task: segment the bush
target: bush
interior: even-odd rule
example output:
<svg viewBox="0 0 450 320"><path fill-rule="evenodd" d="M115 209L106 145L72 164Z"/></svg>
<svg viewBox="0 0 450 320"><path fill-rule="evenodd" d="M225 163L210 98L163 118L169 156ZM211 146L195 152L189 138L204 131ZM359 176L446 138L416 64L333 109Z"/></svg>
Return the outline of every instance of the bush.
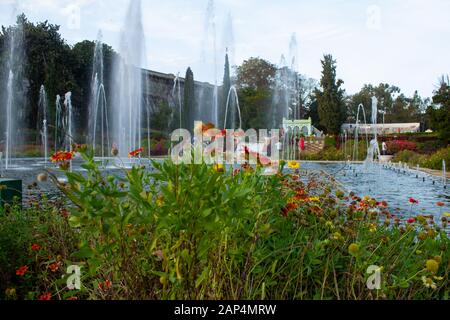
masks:
<svg viewBox="0 0 450 320"><path fill-rule="evenodd" d="M396 162L408 163L412 165L416 165L422 163L422 160L425 156L419 154L413 151L408 150L404 150L395 154L393 161Z"/></svg>
<svg viewBox="0 0 450 320"><path fill-rule="evenodd" d="M423 167L438 170L443 170L443 162L442 162L444 159L448 167L450 163L450 146L448 147L440 150L427 157L422 158L419 164Z"/></svg>
<svg viewBox="0 0 450 320"><path fill-rule="evenodd" d="M404 140L392 140L394 141L389 141L385 144L387 144L388 153L392 154L396 154L397 153L405 150L414 151L418 148L417 147L416 143L410 141Z"/></svg>

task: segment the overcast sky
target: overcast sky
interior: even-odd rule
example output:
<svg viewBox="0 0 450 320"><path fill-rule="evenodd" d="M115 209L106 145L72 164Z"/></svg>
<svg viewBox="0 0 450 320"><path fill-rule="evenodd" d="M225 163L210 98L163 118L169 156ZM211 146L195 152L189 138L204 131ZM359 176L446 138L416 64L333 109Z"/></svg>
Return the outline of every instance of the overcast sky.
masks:
<svg viewBox="0 0 450 320"><path fill-rule="evenodd" d="M450 1L445 0L280 0L215 0L215 18L217 38L217 51L223 52L225 46L234 47L233 61L238 64L249 57L258 56L278 64L282 53L289 57L289 41L294 32L298 42L298 67L300 72L314 78L320 79L321 66L320 60L325 53L333 54L338 63L338 77L345 81L344 86L348 93L355 93L366 83L376 84L385 82L399 86L405 94L410 95L417 89L422 96L431 96L440 75L450 73L450 18ZM212 41L206 41L205 22L208 0L142 0L142 10L147 52L145 67L167 73L184 73L188 66L192 67L197 80L213 81L212 71L208 75L198 70L205 66L202 59L202 51L211 56L209 49L203 51L204 44L211 49ZM86 39L95 40L99 30L102 30L105 42L117 48L129 0L0 0L0 25L10 25L16 14L24 12L32 22L47 20L61 26L61 34L71 44ZM231 29L227 19L230 14L232 18L233 37L229 36Z"/></svg>

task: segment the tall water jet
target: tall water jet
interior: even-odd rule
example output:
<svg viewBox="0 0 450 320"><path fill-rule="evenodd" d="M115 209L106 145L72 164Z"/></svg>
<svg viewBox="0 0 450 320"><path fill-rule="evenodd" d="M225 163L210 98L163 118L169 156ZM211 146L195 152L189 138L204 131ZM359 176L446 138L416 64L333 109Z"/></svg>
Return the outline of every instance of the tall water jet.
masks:
<svg viewBox="0 0 450 320"><path fill-rule="evenodd" d="M174 83L172 91L172 97L174 101L174 109L172 113L172 123L173 121L172 127L178 129L182 128L182 124L183 106L182 100L181 87L180 75L178 72L176 76L174 79Z"/></svg>
<svg viewBox="0 0 450 320"><path fill-rule="evenodd" d="M298 93L298 65L299 61L298 56L298 45L296 33L293 33L290 40L289 47L289 61L288 61L290 69L287 74L288 80L288 99L292 104L292 115L293 119L299 119L300 115Z"/></svg>
<svg viewBox="0 0 450 320"><path fill-rule="evenodd" d="M365 163L371 163L379 157L380 153L377 137L378 133L377 125L378 107L378 100L376 97L372 97L372 112L371 117L373 129L373 138L370 142Z"/></svg>
<svg viewBox="0 0 450 320"><path fill-rule="evenodd" d="M5 148L5 168L7 169L9 168L11 153L11 149L13 138L12 139L14 129L13 124L13 85L14 75L10 69L9 73L7 85L7 91L6 114L6 130L5 137L6 135Z"/></svg>
<svg viewBox="0 0 450 320"><path fill-rule="evenodd" d="M25 57L23 47L23 29L22 22L19 20L17 26L11 27L5 34L7 35L5 57L5 63L2 67L4 78L2 79L5 86L2 91L3 98L1 102L4 127L3 139L4 143L5 168L8 169L11 164L11 160L17 150L17 146L21 145L22 136L19 132L24 120L20 117L24 114L23 109L25 104L23 99L26 95L23 86L23 77Z"/></svg>
<svg viewBox="0 0 450 320"><path fill-rule="evenodd" d="M41 135L42 145L44 150L45 166L47 165L48 157L48 104L47 93L43 84L40 89L39 100L38 105L39 115L38 119L39 131Z"/></svg>
<svg viewBox="0 0 450 320"><path fill-rule="evenodd" d="M64 104L66 112L64 121L66 124L64 127L66 128L64 137L64 148L67 150L72 150L72 146L74 141L73 132L74 132L73 123L73 109L72 102L71 98L72 94L71 92L66 92L65 97Z"/></svg>
<svg viewBox="0 0 450 320"><path fill-rule="evenodd" d="M208 0L206 11L204 29L204 37L202 42L201 59L201 64L202 68L199 68L200 74L200 78L203 78L211 80L211 76L214 84L214 88L212 105L211 120L216 126L220 126L219 119L219 103L218 80L218 63L217 40L216 24L215 5L214 0Z"/></svg>
<svg viewBox="0 0 450 320"><path fill-rule="evenodd" d="M119 56L114 63L111 93L112 91L112 134L114 142L119 147L119 156L126 157L129 152L141 147L143 94L143 76L141 68L143 66L145 51L145 39L143 30L141 4L141 0L131 0L129 6L120 38Z"/></svg>
<svg viewBox="0 0 450 320"><path fill-rule="evenodd" d="M443 158L442 162L443 174L443 183L444 189L446 188L447 184L446 166L446 162Z"/></svg>
<svg viewBox="0 0 450 320"><path fill-rule="evenodd" d="M101 157L104 158L107 154L105 150L110 150L109 122L107 101L104 83L104 61L103 50L102 33L99 31L98 37L95 43L92 78L91 79L91 92L89 106L89 143L91 144L95 154L98 145L100 147ZM100 135L100 141L98 138Z"/></svg>
<svg viewBox="0 0 450 320"><path fill-rule="evenodd" d="M288 68L285 56L282 54L280 61L279 66L276 73L275 80L275 85L273 99L272 108L272 112L270 122L271 127L274 128L280 127L283 118L288 119L290 118L289 98L288 91Z"/></svg>
<svg viewBox="0 0 450 320"><path fill-rule="evenodd" d="M66 124L65 114L62 103L61 102L61 96L57 94L55 105L56 108L55 113L55 132L54 147L55 151L58 151L58 148L62 147L63 145L64 134L66 130Z"/></svg>
<svg viewBox="0 0 450 320"><path fill-rule="evenodd" d="M229 12L225 20L223 32L222 36L221 53L222 54L226 53L229 57L229 61L232 66L235 64L235 37L233 23L233 18L231 12Z"/></svg>

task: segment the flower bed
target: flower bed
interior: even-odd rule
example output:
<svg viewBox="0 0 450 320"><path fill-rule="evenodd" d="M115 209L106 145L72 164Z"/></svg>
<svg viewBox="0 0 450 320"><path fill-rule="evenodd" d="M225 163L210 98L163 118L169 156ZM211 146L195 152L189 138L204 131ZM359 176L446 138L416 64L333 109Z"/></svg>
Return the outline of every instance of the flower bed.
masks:
<svg viewBox="0 0 450 320"><path fill-rule="evenodd" d="M390 212L387 203L366 197L362 198L333 189L329 180L305 175L295 163L289 163L289 168L271 176L259 175L260 169L247 166L237 169L203 165L175 165L169 161L153 164L153 170L139 166L125 171L125 178L104 175L95 161L83 151L85 175L67 172L68 183L55 182L70 201L53 203L39 200L29 209L7 206L0 216L0 297L6 299L303 299L448 299L450 258L449 240L444 228L448 220L434 221L429 217L420 217L412 221L408 213ZM81 266L81 290L68 290L67 266ZM379 290L371 290L367 288L368 270L372 265L382 274Z"/></svg>

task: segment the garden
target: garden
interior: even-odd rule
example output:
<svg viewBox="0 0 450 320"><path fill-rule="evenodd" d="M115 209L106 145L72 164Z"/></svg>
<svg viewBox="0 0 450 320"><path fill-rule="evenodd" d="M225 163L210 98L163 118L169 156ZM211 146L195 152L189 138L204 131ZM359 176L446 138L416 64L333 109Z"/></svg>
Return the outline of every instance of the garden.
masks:
<svg viewBox="0 0 450 320"><path fill-rule="evenodd" d="M154 162L147 166L138 164L118 174L106 175L85 145L78 147L86 174L70 172L68 164L74 153L58 153L52 158L67 178L66 183L56 179L50 170L38 179L52 179L66 198L46 199L43 193L39 199L30 200L29 206L6 205L0 215L0 294L2 299L71 300L98 299L114 300L165 299L243 299L248 300L285 299L448 299L450 260L448 230L449 213L444 213L439 221L432 215L414 215L415 199L410 198L411 212L397 212L385 201L351 193L346 195L332 179L305 172L298 161L280 162L277 175L263 175L261 166L175 165L169 160ZM80 290L68 288L69 266L80 267ZM381 277L380 286L372 290L367 287L370 266L375 266ZM129 157L140 157L138 150Z"/></svg>

